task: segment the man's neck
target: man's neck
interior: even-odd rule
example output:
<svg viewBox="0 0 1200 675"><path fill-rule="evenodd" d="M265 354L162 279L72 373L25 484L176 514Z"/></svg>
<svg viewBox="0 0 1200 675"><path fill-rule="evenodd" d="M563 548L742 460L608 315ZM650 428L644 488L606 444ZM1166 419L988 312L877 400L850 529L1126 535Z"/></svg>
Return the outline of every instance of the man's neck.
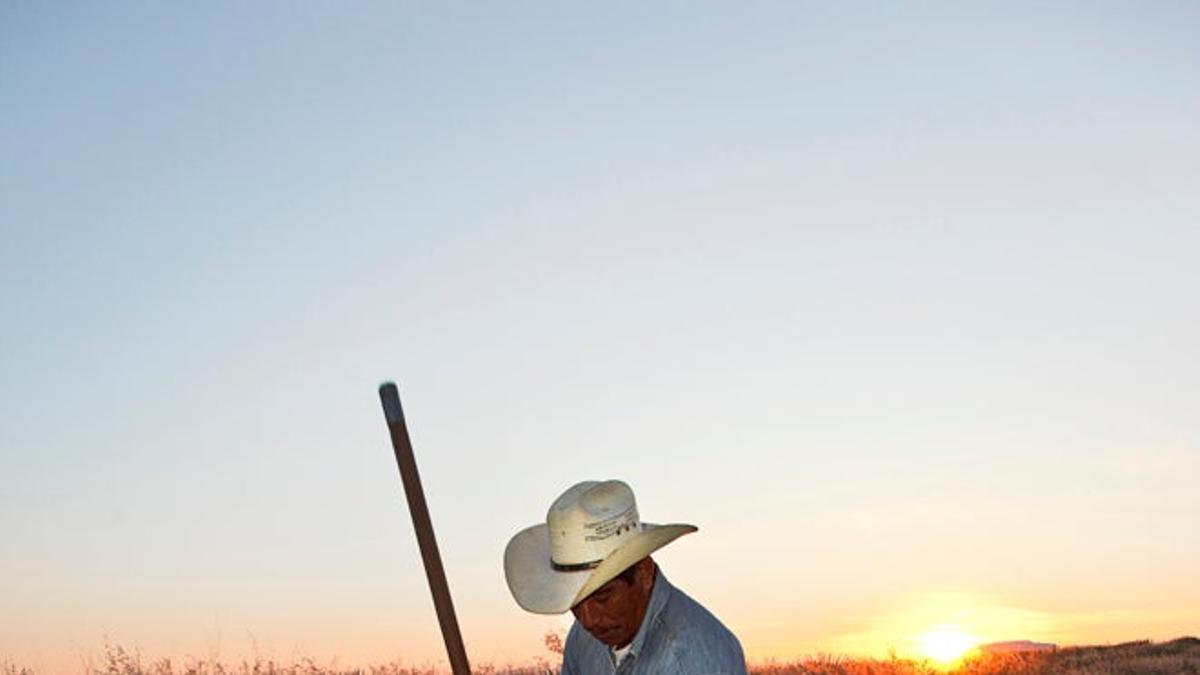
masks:
<svg viewBox="0 0 1200 675"><path fill-rule="evenodd" d="M651 569L652 578L650 587L644 596L640 605L637 609L637 628L630 637L628 642L612 648L614 651L628 648L636 638L641 631L653 594L655 586L658 582L658 569L657 564L654 564Z"/></svg>

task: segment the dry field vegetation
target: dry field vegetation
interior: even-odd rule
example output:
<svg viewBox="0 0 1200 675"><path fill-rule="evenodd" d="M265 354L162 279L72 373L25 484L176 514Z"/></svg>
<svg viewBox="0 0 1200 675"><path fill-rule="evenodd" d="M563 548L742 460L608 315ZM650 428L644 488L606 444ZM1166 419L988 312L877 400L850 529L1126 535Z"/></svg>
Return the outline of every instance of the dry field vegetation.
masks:
<svg viewBox="0 0 1200 675"><path fill-rule="evenodd" d="M931 662L896 658L884 659L854 659L829 656L784 663L774 662L751 664L750 675L1169 675L1200 675L1200 638L1182 638L1162 643L1142 641L1110 646L1074 647L1053 651L985 655L971 658L952 668L939 667ZM81 675L447 675L439 669L394 663L354 669L345 669L308 660L287 664L261 659L230 664L204 659L171 660L167 659L146 660L140 653L109 645L99 663L80 666ZM476 665L473 675L555 675L558 670L556 662L540 660L530 664L515 666ZM0 660L0 675L40 675L31 671Z"/></svg>

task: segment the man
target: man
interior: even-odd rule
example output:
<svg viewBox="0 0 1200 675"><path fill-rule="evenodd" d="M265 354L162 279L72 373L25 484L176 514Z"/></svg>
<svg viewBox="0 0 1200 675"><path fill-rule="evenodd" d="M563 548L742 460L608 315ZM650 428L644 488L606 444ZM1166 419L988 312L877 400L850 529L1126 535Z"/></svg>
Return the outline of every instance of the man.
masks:
<svg viewBox="0 0 1200 675"><path fill-rule="evenodd" d="M657 525L641 522L632 490L623 481L586 481L570 487L552 505L544 522L517 532L504 551L505 580L518 604L529 612L558 615L571 609L575 618L564 648L562 675L746 675L744 656L737 638L708 611L669 582L649 554L698 528L684 524Z"/></svg>

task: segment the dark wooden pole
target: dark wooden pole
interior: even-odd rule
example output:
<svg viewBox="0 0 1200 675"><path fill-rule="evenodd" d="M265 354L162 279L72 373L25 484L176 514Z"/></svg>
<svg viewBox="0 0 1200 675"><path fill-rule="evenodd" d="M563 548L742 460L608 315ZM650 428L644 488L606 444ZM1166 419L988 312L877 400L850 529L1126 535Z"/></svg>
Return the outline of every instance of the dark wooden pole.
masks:
<svg viewBox="0 0 1200 675"><path fill-rule="evenodd" d="M470 675L470 669L426 503L417 468L396 385L391 382L385 382L378 388L403 486L434 603L437 616L446 647L453 675Z"/></svg>

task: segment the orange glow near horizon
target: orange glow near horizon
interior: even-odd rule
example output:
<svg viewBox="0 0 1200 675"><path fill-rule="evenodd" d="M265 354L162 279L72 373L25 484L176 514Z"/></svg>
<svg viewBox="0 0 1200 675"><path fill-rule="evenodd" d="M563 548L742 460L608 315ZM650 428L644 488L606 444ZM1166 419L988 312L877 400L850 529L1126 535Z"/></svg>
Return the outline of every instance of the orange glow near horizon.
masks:
<svg viewBox="0 0 1200 675"><path fill-rule="evenodd" d="M1083 617L1073 617L1012 607L997 598L966 592L934 592L910 595L888 606L877 606L866 610L864 614L875 618L863 622L858 628L826 639L821 647L832 653L877 657L894 654L903 658L927 659L941 665L954 664L976 647L987 642L1024 639L1058 643L1064 641L1064 626L1076 623Z"/></svg>
<svg viewBox="0 0 1200 675"><path fill-rule="evenodd" d="M306 658L324 667L350 669L389 664L447 672L444 650L431 607L416 605L410 616L388 607L386 599L348 611L323 596L307 612L275 613L231 613L208 625L198 613L183 621L151 606L139 614L110 613L107 624L78 622L62 639L20 640L23 635L53 634L55 619L70 615L51 605L21 618L0 619L0 667L7 661L40 673L73 672L103 663L108 644L141 654L147 662L160 658L212 660L228 664L261 659L287 664ZM979 644L1016 640L1054 643L1063 646L1113 643L1135 639L1168 640L1192 634L1199 614L1191 609L1132 612L1065 612L1025 607L1008 598L963 590L939 589L886 597L866 605L821 605L799 613L790 608L710 603L741 640L750 663L789 662L826 654L847 658L898 658L922 660L948 670ZM545 634L566 635L572 615L549 616L525 614L502 597L491 605L468 595L460 605L460 622L472 663L500 666L553 662L556 655L546 648Z"/></svg>

